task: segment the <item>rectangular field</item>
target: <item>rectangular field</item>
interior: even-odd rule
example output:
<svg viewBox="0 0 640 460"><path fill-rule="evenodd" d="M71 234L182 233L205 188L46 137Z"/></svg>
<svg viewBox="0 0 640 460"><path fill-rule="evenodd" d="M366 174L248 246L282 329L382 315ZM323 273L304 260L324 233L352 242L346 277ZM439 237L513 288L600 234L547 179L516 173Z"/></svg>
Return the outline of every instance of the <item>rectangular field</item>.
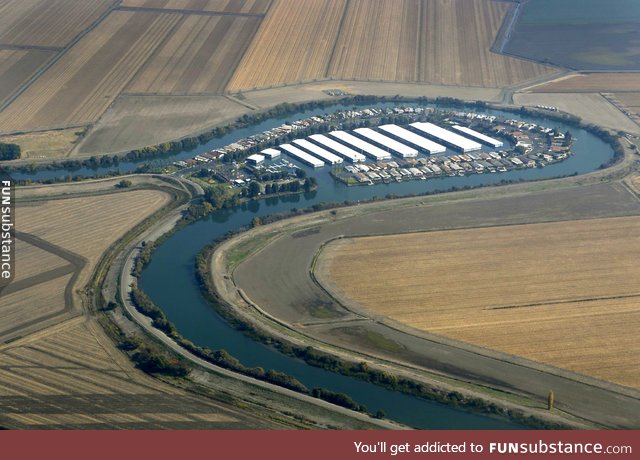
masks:
<svg viewBox="0 0 640 460"><path fill-rule="evenodd" d="M380 0L373 2L366 0L351 0L348 4L345 16L336 45L330 68L330 75L348 79L367 79L393 81L415 81L419 80L418 65L418 50L420 35L420 20L421 0Z"/></svg>
<svg viewBox="0 0 640 460"><path fill-rule="evenodd" d="M82 125L95 121L115 99L171 29L180 19L180 15L151 13L114 12L94 30L84 37L31 86L0 114L0 126L3 131L7 131Z"/></svg>
<svg viewBox="0 0 640 460"><path fill-rule="evenodd" d="M272 6L242 60L228 87L232 91L325 78L346 5L346 0L277 0Z"/></svg>
<svg viewBox="0 0 640 460"><path fill-rule="evenodd" d="M124 0L120 5L124 7L133 7L156 8L196 11L233 13L241 13L262 14L266 12L272 0Z"/></svg>
<svg viewBox="0 0 640 460"><path fill-rule="evenodd" d="M507 2L476 0L357 0L324 2L326 9L321 10L318 0L278 0L271 8L228 88L231 92L325 78L372 81L422 82L433 84L496 88L535 78L553 72L552 68L539 64L492 53L490 49L510 6Z"/></svg>
<svg viewBox="0 0 640 460"><path fill-rule="evenodd" d="M0 49L0 105L10 96L40 68L44 64L54 55L54 51L32 50L7 50Z"/></svg>
<svg viewBox="0 0 640 460"><path fill-rule="evenodd" d="M206 93L219 93L223 92L241 57L258 27L261 19L252 17L216 16L201 16L191 15L185 17L173 32L170 38L159 47L127 89L130 93L179 94Z"/></svg>
<svg viewBox="0 0 640 460"><path fill-rule="evenodd" d="M85 132L80 128L73 128L59 130L43 131L21 134L0 136L0 142L20 144L21 150L21 158L26 159L41 159L46 158L50 159L66 157L74 147L79 138Z"/></svg>
<svg viewBox="0 0 640 460"><path fill-rule="evenodd" d="M107 9L115 3L113 0L6 0L0 3L0 44L58 47L63 47L100 17Z"/></svg>
<svg viewBox="0 0 640 460"><path fill-rule="evenodd" d="M328 263L331 280L340 294L375 313L427 331L633 387L640 387L640 368L634 364L640 361L640 283L640 216L447 231L350 239L334 243L323 257Z"/></svg>

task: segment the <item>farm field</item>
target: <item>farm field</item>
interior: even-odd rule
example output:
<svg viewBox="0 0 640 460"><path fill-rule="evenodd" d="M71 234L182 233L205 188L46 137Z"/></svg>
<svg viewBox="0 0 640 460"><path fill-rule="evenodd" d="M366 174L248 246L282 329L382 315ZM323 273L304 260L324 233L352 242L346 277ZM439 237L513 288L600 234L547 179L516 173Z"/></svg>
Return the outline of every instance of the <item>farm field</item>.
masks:
<svg viewBox="0 0 640 460"><path fill-rule="evenodd" d="M61 48L71 42L74 37L87 28L114 4L115 0L6 0L0 3L0 45L6 45L39 46Z"/></svg>
<svg viewBox="0 0 640 460"><path fill-rule="evenodd" d="M568 92L637 92L640 87L640 73L592 73L590 74L578 74L565 77L531 89L534 92L550 93L557 92L563 93Z"/></svg>
<svg viewBox="0 0 640 460"><path fill-rule="evenodd" d="M14 283L18 281L24 280L44 272L55 269L60 268L69 264L69 262L62 258L41 248L16 238L15 251L15 276L12 282Z"/></svg>
<svg viewBox="0 0 640 460"><path fill-rule="evenodd" d="M175 24L180 20L180 15L170 14L114 12L96 28L84 37L44 74L0 114L0 130L8 131L83 125L94 121L104 112Z"/></svg>
<svg viewBox="0 0 640 460"><path fill-rule="evenodd" d="M21 149L21 158L33 159L54 158L59 158L67 156L77 143L80 135L84 131L80 128L71 128L69 129L55 130L12 135L0 136L0 142L13 143L20 145Z"/></svg>
<svg viewBox="0 0 640 460"><path fill-rule="evenodd" d="M244 51L261 22L259 18L249 17L188 15L183 18L169 39L160 46L128 87L127 92L134 93L176 94L201 93L222 93Z"/></svg>
<svg viewBox="0 0 640 460"><path fill-rule="evenodd" d="M134 7L157 8L196 11L236 13L240 13L263 14L268 8L272 0L123 0L121 6L125 7Z"/></svg>
<svg viewBox="0 0 640 460"><path fill-rule="evenodd" d="M421 0L382 0L374 2L363 0L353 0L348 3L344 20L335 47L335 52L330 66L329 75L350 79L366 79L396 81L419 81L418 56L421 20L419 12L421 11Z"/></svg>
<svg viewBox="0 0 640 460"><path fill-rule="evenodd" d="M0 49L0 105L18 89L21 84L27 80L44 64L55 54L51 51L35 50L14 50Z"/></svg>
<svg viewBox="0 0 640 460"><path fill-rule="evenodd" d="M270 9L249 50L243 59L228 87L228 91L238 91L317 79L392 81L498 88L549 74L554 70L547 66L491 53L490 49L509 7L508 3L479 0L464 1L424 0L384 0L373 2L365 0L352 0L347 3L333 1L324 13L319 13L317 0L293 3L287 0L281 0Z"/></svg>
<svg viewBox="0 0 640 460"><path fill-rule="evenodd" d="M633 364L640 359L640 343L635 339L640 320L637 260L640 255L640 216L432 232L341 240L330 245L321 255L339 294L377 315L381 315L423 330L632 387L640 388L640 370Z"/></svg>
<svg viewBox="0 0 640 460"><path fill-rule="evenodd" d="M0 299L0 337L4 337L18 328L25 328L34 321L54 315L62 314L65 309L65 300L64 296L66 287L71 278L71 273L17 291L3 294Z"/></svg>
<svg viewBox="0 0 640 460"><path fill-rule="evenodd" d="M346 0L279 0L270 9L230 82L228 89L233 91L325 78L346 5Z"/></svg>
<svg viewBox="0 0 640 460"><path fill-rule="evenodd" d="M16 211L16 218L20 223L20 230L38 237L87 258L91 264L95 263L108 246L136 224L167 203L169 199L167 194L161 191L149 190L135 191L95 196L63 199L32 203L27 206L19 206Z"/></svg>

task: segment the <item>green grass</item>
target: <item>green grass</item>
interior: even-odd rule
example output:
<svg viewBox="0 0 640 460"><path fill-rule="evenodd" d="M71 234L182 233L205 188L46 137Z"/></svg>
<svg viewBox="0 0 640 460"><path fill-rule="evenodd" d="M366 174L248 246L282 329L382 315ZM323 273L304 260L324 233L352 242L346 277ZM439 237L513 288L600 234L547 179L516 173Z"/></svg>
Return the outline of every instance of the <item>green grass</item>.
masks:
<svg viewBox="0 0 640 460"><path fill-rule="evenodd" d="M272 238L280 233L279 231L272 231L272 232L261 234L235 245L232 249L227 252L226 257L226 267L227 271L232 271L249 256L254 253L263 248Z"/></svg>

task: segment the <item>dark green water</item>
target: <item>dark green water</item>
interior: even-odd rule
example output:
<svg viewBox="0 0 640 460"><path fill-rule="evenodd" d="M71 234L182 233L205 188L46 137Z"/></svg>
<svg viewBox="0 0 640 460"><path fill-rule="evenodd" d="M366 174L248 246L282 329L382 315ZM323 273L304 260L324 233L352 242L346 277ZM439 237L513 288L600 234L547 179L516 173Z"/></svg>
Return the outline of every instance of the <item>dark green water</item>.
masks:
<svg viewBox="0 0 640 460"><path fill-rule="evenodd" d="M530 0L521 7L520 14L511 31L510 38L503 50L507 53L576 70L625 71L640 71L640 2L636 0Z"/></svg>
<svg viewBox="0 0 640 460"><path fill-rule="evenodd" d="M510 422L468 413L439 404L383 389L374 385L309 366L303 362L283 355L275 350L247 338L232 328L209 307L201 296L195 279L194 258L201 248L226 232L248 224L254 216L259 216L311 206L315 203L363 200L376 195L382 197L389 193L403 195L467 185L493 184L505 179L538 179L560 175L592 171L611 158L612 152L608 145L584 131L571 129L578 139L573 150L577 153L567 161L540 169L531 169L499 174L487 174L427 181L418 181L350 188L332 181L326 168L316 171L306 168L309 174L317 177L320 187L316 193L279 199L269 199L252 202L233 210L222 210L179 231L158 248L151 263L144 271L141 282L143 288L157 305L161 307L183 336L197 344L214 349L225 349L247 366L257 366L279 370L294 376L309 388L321 387L348 394L371 411L382 409L391 419L420 428L445 429L516 429L521 427ZM248 134L231 133L225 144ZM556 122L537 120L544 125L557 126ZM259 132L266 128L261 125L252 130ZM310 114L306 113L289 119L302 118ZM570 128L558 125L563 131Z"/></svg>

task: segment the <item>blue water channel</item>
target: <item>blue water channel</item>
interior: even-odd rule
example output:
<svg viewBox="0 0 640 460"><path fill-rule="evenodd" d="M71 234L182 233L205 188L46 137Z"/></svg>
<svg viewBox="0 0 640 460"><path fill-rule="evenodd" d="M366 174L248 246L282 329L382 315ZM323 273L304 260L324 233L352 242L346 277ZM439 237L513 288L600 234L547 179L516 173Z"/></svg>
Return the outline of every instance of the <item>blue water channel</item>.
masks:
<svg viewBox="0 0 640 460"><path fill-rule="evenodd" d="M281 354L276 350L248 338L230 326L203 300L195 276L194 258L205 245L228 232L249 224L252 218L311 206L316 203L367 200L374 196L383 197L388 194L405 195L458 187L496 184L503 180L532 180L593 171L612 158L613 152L608 145L586 131L568 127L551 120L526 118L494 110L486 110L491 114L530 121L572 132L577 139L573 149L576 154L565 161L539 169L514 170L506 173L487 174L356 187L348 187L333 180L330 176L328 167L316 170L301 165L309 175L317 178L320 187L316 192L277 199L272 198L253 201L232 210L221 210L180 230L165 241L156 251L149 266L145 269L140 281L142 288L165 313L182 335L196 344L214 349L224 349L240 360L245 366L277 370L292 375L309 388L321 387L349 395L372 412L382 409L388 418L415 427L425 429L520 429L520 425L504 420L469 413L440 404L392 391L358 380L310 366L300 360ZM295 120L351 107L334 106L329 108L302 112L278 119L273 119L229 134L195 150L172 156L171 160L190 158L197 154L228 144L279 125L285 120ZM15 178L48 178L67 175L70 171L42 171L33 176L14 174ZM120 172L132 171L139 163L121 163L118 168ZM81 169L72 174L85 174ZM97 174L93 169L87 174ZM369 105L384 106L389 104Z"/></svg>

